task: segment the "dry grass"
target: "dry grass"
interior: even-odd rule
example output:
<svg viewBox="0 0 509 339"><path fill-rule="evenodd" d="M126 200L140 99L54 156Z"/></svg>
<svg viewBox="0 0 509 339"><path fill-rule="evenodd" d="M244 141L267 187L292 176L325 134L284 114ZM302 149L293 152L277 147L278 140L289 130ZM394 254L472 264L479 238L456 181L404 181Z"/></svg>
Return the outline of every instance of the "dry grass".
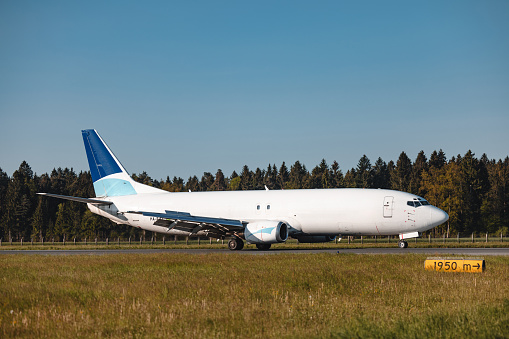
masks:
<svg viewBox="0 0 509 339"><path fill-rule="evenodd" d="M423 269L424 255L386 255L280 254L256 256L233 254L215 254L197 255L175 254L126 254L95 256L81 255L66 256L0 255L0 337L259 337L417 337L509 337L509 257L490 257L486 259L487 271L481 274L427 272Z"/></svg>

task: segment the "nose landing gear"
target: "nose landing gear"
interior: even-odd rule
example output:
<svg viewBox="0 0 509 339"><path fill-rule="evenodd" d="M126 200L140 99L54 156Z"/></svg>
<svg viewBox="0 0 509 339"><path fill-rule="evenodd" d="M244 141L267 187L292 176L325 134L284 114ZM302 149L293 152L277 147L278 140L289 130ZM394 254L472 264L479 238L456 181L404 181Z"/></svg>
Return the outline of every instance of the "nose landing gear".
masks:
<svg viewBox="0 0 509 339"><path fill-rule="evenodd" d="M402 240L401 239L398 243L398 247L404 249L402 248L406 248L408 247L408 243L406 241Z"/></svg>

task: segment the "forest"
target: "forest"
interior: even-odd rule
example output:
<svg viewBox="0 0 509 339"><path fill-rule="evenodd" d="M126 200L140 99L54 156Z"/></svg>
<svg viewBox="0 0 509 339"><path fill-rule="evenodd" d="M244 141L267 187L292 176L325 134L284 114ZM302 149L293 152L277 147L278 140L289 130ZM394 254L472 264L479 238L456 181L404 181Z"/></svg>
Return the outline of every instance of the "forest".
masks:
<svg viewBox="0 0 509 339"><path fill-rule="evenodd" d="M448 222L430 231L435 235L454 236L458 234L487 233L495 235L508 234L509 218L509 156L502 160L489 159L485 153L478 159L472 151L447 159L444 151L432 151L429 160L423 151L419 152L413 162L403 151L396 161L386 162L379 157L373 165L367 156L363 154L356 167L343 172L336 160L329 166L324 159L310 171L299 160L289 167L284 162L279 166L270 163L266 169L250 170L246 164L238 174L235 170L228 178L219 168L215 174L206 171L200 178L192 176L185 181L179 177L157 180L152 178L145 172L131 175L136 181L171 192L193 191L262 190L267 186L270 190L287 189L349 188L376 188L391 189L413 193L425 198L432 204L446 211L450 217ZM116 225L107 219L91 213L85 204L39 196L36 192L43 192L82 197L95 197L89 171L77 173L72 169L55 169L49 174L35 175L28 163L24 160L10 178L0 167L0 239L17 241L31 239L38 242L42 239L67 239L133 237L143 236L143 231L124 225Z"/></svg>

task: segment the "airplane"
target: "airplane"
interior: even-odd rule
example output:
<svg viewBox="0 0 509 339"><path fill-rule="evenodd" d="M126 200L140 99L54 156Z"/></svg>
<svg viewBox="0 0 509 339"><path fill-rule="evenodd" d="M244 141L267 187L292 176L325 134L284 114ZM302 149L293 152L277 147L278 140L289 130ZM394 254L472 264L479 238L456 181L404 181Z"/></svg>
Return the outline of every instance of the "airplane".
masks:
<svg viewBox="0 0 509 339"><path fill-rule="evenodd" d="M51 197L86 203L91 212L107 218L118 224L124 224L150 231L169 235L188 236L199 236L220 239L229 238L228 245L229 250L241 250L244 246L244 240L262 250L269 250L272 244L283 243L290 237L296 239L301 243L314 243L334 241L336 237L353 236L374 236L399 235L398 247L404 248L408 247L407 239L419 237L422 233L447 221L449 217L444 211L432 205L423 198L406 192L383 189L338 188L332 189L259 190L241 191L169 192L139 183L133 180L95 129L82 130L83 138L96 198L73 197L47 193L38 194Z"/></svg>

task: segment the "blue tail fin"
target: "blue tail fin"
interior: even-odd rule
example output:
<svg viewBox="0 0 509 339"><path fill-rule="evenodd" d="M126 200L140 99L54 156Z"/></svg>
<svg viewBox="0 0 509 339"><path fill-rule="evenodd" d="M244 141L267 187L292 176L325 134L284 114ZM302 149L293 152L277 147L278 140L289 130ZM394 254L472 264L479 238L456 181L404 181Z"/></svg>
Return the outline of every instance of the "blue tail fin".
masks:
<svg viewBox="0 0 509 339"><path fill-rule="evenodd" d="M133 186L134 182L121 164L111 151L106 144L95 130L90 129L88 130L82 130L82 134L94 187L96 197L117 196L121 196L138 194Z"/></svg>

